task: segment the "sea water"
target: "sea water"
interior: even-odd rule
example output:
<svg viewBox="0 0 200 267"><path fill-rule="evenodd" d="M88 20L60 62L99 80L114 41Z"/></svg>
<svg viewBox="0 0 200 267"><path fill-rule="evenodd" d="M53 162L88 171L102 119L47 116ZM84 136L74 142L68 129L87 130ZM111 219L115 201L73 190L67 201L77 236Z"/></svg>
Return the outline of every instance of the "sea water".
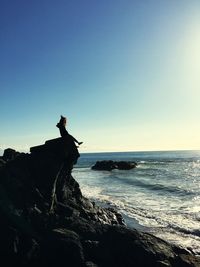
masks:
<svg viewBox="0 0 200 267"><path fill-rule="evenodd" d="M196 254L200 255L200 151L169 151L167 152L137 152L103 153L82 153L73 171L74 178L79 182L82 193L87 197L101 204L115 207L124 217L127 226L150 232L163 239L192 251ZM99 160L116 160L135 161L138 165L135 169L129 170L95 171L90 168Z"/></svg>

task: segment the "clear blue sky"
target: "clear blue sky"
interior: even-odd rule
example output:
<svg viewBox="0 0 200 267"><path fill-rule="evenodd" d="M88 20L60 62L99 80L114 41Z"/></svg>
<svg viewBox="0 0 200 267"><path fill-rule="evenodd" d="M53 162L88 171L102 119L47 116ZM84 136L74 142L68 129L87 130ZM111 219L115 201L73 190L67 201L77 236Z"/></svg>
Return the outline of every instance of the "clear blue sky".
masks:
<svg viewBox="0 0 200 267"><path fill-rule="evenodd" d="M59 119L60 113L68 117L68 131L78 139L84 142L80 151L123 151L146 150L187 149L200 149L200 77L200 0L100 0L36 0L32 1L22 0L0 0L0 120L1 124L0 135L0 148L12 147L18 150L26 150L32 146L42 144L45 140L58 137L58 130L55 126Z"/></svg>

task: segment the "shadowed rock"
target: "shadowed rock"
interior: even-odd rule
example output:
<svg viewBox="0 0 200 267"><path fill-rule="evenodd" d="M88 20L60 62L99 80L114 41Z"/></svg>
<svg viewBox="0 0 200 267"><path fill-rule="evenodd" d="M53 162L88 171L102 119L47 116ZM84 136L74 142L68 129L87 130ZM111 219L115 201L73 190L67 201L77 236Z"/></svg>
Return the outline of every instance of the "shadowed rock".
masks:
<svg viewBox="0 0 200 267"><path fill-rule="evenodd" d="M174 267L196 267L200 264L197 257L185 250L170 245L166 242L149 234L129 229L125 226L122 216L113 209L100 208L82 195L79 185L71 175L72 168L78 157L77 151L70 151L70 145L60 138L47 141L43 146L31 148L31 154L20 154L15 158L3 164L0 170L0 234L1 238L0 247L0 257L5 266L49 266L68 266L72 267L87 266L114 266L161 267L167 266Z"/></svg>
<svg viewBox="0 0 200 267"><path fill-rule="evenodd" d="M2 159L5 161L7 161L15 159L20 153L14 150L15 149L8 148L6 150L5 148Z"/></svg>
<svg viewBox="0 0 200 267"><path fill-rule="evenodd" d="M134 168L138 165L137 164L136 162L122 161L115 161L109 160L106 160L102 161L97 161L93 167L92 165L92 169L95 170L105 170L110 171L114 169L125 170L129 170Z"/></svg>

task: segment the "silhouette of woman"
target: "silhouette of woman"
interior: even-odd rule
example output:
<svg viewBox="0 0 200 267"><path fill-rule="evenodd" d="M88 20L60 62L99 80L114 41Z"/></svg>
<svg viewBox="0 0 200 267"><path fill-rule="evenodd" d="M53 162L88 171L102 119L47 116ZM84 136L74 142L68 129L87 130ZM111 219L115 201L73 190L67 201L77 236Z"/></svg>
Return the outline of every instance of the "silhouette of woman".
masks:
<svg viewBox="0 0 200 267"><path fill-rule="evenodd" d="M65 163L64 169L68 172L70 173L72 169L74 164L76 164L78 159L80 156L77 147L75 143L76 143L79 145L80 145L84 142L79 142L71 135L70 135L66 129L66 127L67 119L61 115L60 121L59 122L56 126L59 128L61 137L62 137L64 141L64 145L66 145L66 150L68 159Z"/></svg>
<svg viewBox="0 0 200 267"><path fill-rule="evenodd" d="M62 114L59 122L59 124L58 122L56 126L59 128L61 137L71 137L73 141L79 145L81 145L83 142L76 141L78 140L76 139L71 135L70 135L66 129L66 125L67 121L66 117L63 117Z"/></svg>

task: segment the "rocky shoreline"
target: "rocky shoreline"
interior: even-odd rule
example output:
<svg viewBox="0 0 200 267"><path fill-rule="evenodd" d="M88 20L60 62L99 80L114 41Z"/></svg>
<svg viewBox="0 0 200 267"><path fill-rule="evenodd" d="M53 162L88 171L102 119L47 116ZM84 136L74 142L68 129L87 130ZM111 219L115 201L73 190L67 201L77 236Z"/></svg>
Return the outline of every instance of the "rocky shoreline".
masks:
<svg viewBox="0 0 200 267"><path fill-rule="evenodd" d="M105 266L127 267L131 266L142 267L200 267L200 260L193 253L172 245L148 233L127 228L121 215L114 209L100 207L82 195L79 185L71 175L72 161L72 154L61 137L47 142L43 145L31 149L31 154L19 153L11 149L4 150L4 155L0 159L0 213L1 217L0 226L1 241L0 250L1 259L5 266L58 266L86 267Z"/></svg>

